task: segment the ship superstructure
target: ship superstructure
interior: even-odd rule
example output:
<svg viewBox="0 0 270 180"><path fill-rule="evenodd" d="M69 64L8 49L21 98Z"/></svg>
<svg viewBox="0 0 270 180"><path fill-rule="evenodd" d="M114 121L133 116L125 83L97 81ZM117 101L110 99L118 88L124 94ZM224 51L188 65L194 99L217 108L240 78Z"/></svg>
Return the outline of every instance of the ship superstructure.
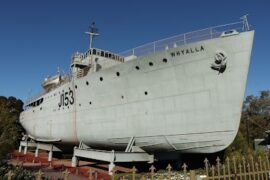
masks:
<svg viewBox="0 0 270 180"><path fill-rule="evenodd" d="M165 151L170 152L175 151L179 152L206 153L216 152L224 149L232 142L238 131L253 41L254 31L250 30L246 18L244 21L205 29L172 37L144 45L122 53L115 53L91 47L86 53L74 53L71 62L71 75L64 78L58 75L43 82L45 93L26 102L27 109L21 114L20 121L29 136L38 141L55 142L61 144L76 144L82 142L92 148L107 149L125 149L131 141L135 142L137 147L144 151L152 153Z"/></svg>

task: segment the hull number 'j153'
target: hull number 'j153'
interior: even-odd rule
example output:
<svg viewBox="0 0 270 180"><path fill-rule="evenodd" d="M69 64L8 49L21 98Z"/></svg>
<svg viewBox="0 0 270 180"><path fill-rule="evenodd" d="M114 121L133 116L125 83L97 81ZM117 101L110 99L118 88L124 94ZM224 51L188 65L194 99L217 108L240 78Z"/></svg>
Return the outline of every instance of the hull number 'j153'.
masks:
<svg viewBox="0 0 270 180"><path fill-rule="evenodd" d="M60 102L58 104L59 107L71 105L74 103L74 99L73 92L74 91L70 90L69 91L61 93L60 96Z"/></svg>

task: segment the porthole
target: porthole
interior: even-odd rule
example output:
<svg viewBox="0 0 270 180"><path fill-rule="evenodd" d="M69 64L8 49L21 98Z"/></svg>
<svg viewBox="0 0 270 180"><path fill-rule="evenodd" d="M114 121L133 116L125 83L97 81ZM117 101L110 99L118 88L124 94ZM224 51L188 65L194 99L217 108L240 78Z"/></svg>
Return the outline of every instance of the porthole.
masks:
<svg viewBox="0 0 270 180"><path fill-rule="evenodd" d="M153 66L153 62L149 62L149 66Z"/></svg>
<svg viewBox="0 0 270 180"><path fill-rule="evenodd" d="M124 99L124 96L122 94L121 98Z"/></svg>
<svg viewBox="0 0 270 180"><path fill-rule="evenodd" d="M146 91L143 93L146 95L148 95L148 92Z"/></svg>
<svg viewBox="0 0 270 180"><path fill-rule="evenodd" d="M139 66L134 67L138 70L140 69Z"/></svg>
<svg viewBox="0 0 270 180"><path fill-rule="evenodd" d="M100 77L100 81L103 81L103 77Z"/></svg>
<svg viewBox="0 0 270 180"><path fill-rule="evenodd" d="M118 72L115 73L117 74L115 75L120 76L120 73Z"/></svg>
<svg viewBox="0 0 270 180"><path fill-rule="evenodd" d="M40 107L40 110L42 110L42 107Z"/></svg>
<svg viewBox="0 0 270 180"><path fill-rule="evenodd" d="M89 104L91 105L92 103L90 100Z"/></svg>
<svg viewBox="0 0 270 180"><path fill-rule="evenodd" d="M86 83L87 87L89 84L89 82L87 80Z"/></svg>
<svg viewBox="0 0 270 180"><path fill-rule="evenodd" d="M163 58L163 62L166 63L167 63L167 59L165 58Z"/></svg>
<svg viewBox="0 0 270 180"><path fill-rule="evenodd" d="M75 89L77 89L77 85L75 85Z"/></svg>
<svg viewBox="0 0 270 180"><path fill-rule="evenodd" d="M81 106L81 104L78 105Z"/></svg>

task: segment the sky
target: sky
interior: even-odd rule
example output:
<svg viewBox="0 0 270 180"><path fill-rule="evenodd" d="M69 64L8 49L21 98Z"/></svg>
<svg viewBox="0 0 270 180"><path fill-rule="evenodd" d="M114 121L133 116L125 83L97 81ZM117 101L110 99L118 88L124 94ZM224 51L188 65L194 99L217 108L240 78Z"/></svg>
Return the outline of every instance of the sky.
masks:
<svg viewBox="0 0 270 180"><path fill-rule="evenodd" d="M99 30L100 36L95 38L94 45L96 47L108 50L118 53L146 43L179 34L209 27L238 21L242 15L249 14L249 22L255 31L255 36L251 62L246 91L246 95L254 94L256 95L263 90L270 90L270 44L270 0L195 0L189 1L173 0L63 0L0 0L0 96L14 96L23 100L32 96L42 91L41 83L46 76L56 74L58 66L68 73L72 54L78 51L83 52L87 50L89 46L89 39L84 33L94 20Z"/></svg>

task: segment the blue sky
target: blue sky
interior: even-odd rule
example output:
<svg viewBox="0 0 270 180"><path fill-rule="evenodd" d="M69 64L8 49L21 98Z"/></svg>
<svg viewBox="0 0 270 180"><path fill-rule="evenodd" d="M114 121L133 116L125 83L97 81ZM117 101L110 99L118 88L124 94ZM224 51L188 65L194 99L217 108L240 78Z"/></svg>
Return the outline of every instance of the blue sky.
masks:
<svg viewBox="0 0 270 180"><path fill-rule="evenodd" d="M46 76L54 74L59 66L68 73L71 55L77 51L86 51L89 45L89 39L84 33L88 28L92 21L96 22L101 34L95 41L95 46L103 49L107 49L117 53L145 43L167 37L212 26L238 21L241 16L245 14L250 14L249 21L255 31L255 38L250 69L247 86L246 95L255 94L262 90L270 90L270 44L269 46L270 38L270 0L225 0L221 1L215 0L186 1L174 0L136 0L132 1L126 0L16 0L0 0L0 63L1 68L0 73L0 95L9 96L14 96L23 99L34 95L42 90L41 83Z"/></svg>

